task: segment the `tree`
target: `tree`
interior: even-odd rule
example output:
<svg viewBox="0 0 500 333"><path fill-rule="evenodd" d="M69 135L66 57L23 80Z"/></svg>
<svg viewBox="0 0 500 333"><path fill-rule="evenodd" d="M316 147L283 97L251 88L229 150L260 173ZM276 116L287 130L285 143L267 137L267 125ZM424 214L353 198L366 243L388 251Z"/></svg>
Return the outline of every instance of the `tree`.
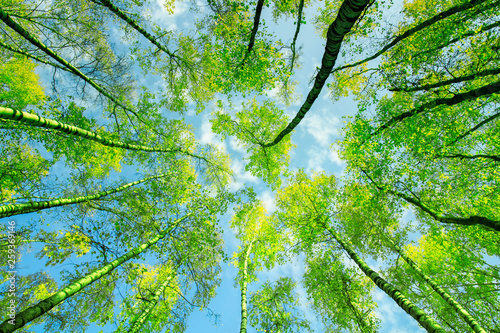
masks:
<svg viewBox="0 0 500 333"><path fill-rule="evenodd" d="M92 200L96 200L111 194L122 191L132 186L154 179L163 178L161 177L172 176L168 173L160 175L148 177L141 180L123 185L113 189L96 193L92 195L83 196L77 197L56 199L48 201L37 202L33 202L21 204L5 205L0 207L0 216L4 217L28 213L54 207L79 203Z"/></svg>
<svg viewBox="0 0 500 333"><path fill-rule="evenodd" d="M45 94L40 85L38 76L34 72L35 64L29 60L15 56L9 59L5 59L0 67L0 81L2 84L2 91L0 94L0 103L10 102L11 107L22 109L29 105L41 104L45 98Z"/></svg>
<svg viewBox="0 0 500 333"><path fill-rule="evenodd" d="M359 332L377 332L379 320L374 313L376 305L369 294L374 285L368 280L358 275L354 269L345 267L340 255L326 249L321 249L325 252L312 255L307 260L307 270L304 276L304 282L310 299L315 310L320 316L328 332L342 331Z"/></svg>
<svg viewBox="0 0 500 333"><path fill-rule="evenodd" d="M445 332L439 324L411 301L407 297L368 266L352 248L349 240L340 236L335 229L335 221L332 217L337 213L330 203L335 199L336 193L335 180L334 176L317 175L311 179L306 176L303 171L299 171L291 180L289 185L280 191L278 204L282 211L278 216L284 225L293 230L293 234L299 239L305 249L310 251L315 245L325 241L325 233L338 243L364 274L369 278L404 310L429 332Z"/></svg>
<svg viewBox="0 0 500 333"><path fill-rule="evenodd" d="M334 65L340 50L341 43L344 37L350 30L358 18L369 3L369 1L343 1L341 7L335 20L330 26L327 35L327 41L322 61L322 65L315 79L314 85L308 95L306 100L292 121L288 124L286 128L279 133L273 141L265 144L264 147L270 147L277 144L297 126L311 107L321 91Z"/></svg>
<svg viewBox="0 0 500 333"><path fill-rule="evenodd" d="M436 282L424 273L422 271L415 262L408 257L397 244L396 244L389 238L387 238L389 242L394 249L413 270L424 280L431 286L434 291L435 291L460 315L475 332L486 332L470 314L459 304L447 293L442 288L438 286Z"/></svg>
<svg viewBox="0 0 500 333"><path fill-rule="evenodd" d="M464 233L457 230L444 231L422 236L416 244L408 244L401 250L407 252L407 257L417 265L430 278L441 287L446 289L448 296L453 298L469 316L469 320L462 320L450 310L449 301L445 301L434 293L432 298L427 296L432 290L427 283L422 283L423 279L414 279L410 281L409 276L413 275L408 267L396 274L392 274L399 284L408 289L412 297L431 311L444 327L448 327L453 331L464 331L471 330L470 316L476 321L476 325L473 329L478 330L477 326L481 327L486 331L495 331L497 324L496 319L490 315L491 311L498 308L499 300L494 281L498 280L498 267L485 262L482 254L485 250L478 250L478 246L487 249L493 244L491 238L482 239L476 237L482 234L480 229L472 232ZM438 259L441 263L438 269L432 266L436 264ZM475 239L477 244L470 244ZM494 233L489 237L495 237Z"/></svg>
<svg viewBox="0 0 500 333"><path fill-rule="evenodd" d="M222 102L219 106L222 110L216 112L212 121L212 128L215 133L222 134L222 140L229 135L236 136L238 142L242 144L250 155L247 159L248 163L245 168L253 174L263 178L274 189L280 186L281 182L281 175L286 173L289 162L289 152L292 146L290 138L285 139L279 146L268 148L264 148L264 143L269 140L280 127L285 123L287 119L282 110L278 109L271 100L266 100L261 104L254 100L242 105L243 110L236 113L235 119L229 114L222 109ZM231 109L233 105L229 105Z"/></svg>
<svg viewBox="0 0 500 333"><path fill-rule="evenodd" d="M296 285L291 278L282 278L273 282L265 282L259 290L253 293L250 299L250 304L249 319L251 326L256 328L260 332L277 332L281 333L303 331L311 331L309 322L301 317L301 313L297 308L299 304L294 289Z"/></svg>
<svg viewBox="0 0 500 333"><path fill-rule="evenodd" d="M234 263L238 268L238 276L237 281L240 286L241 296L241 318L240 333L247 333L247 287L249 283L255 281L257 272L265 266L268 270L273 266L278 258L278 253L283 248L282 236L276 232L271 220L265 215L266 211L260 202L251 202L239 207L235 213L231 221L231 227L237 230L237 238L239 238L243 246L239 247L240 252L232 254L235 259Z"/></svg>
<svg viewBox="0 0 500 333"><path fill-rule="evenodd" d="M143 330L147 324L152 323L148 326L153 326L150 330L161 330L161 328L156 326L166 326L174 317L173 309L175 304L179 298L179 288L176 276L175 267L171 267L171 264L167 263L154 269L145 267L141 265L139 270L143 272L141 277L134 277L140 281L133 287L136 300L131 299L124 301L122 310L123 320L130 322L128 332L137 332ZM125 330L122 322L118 330ZM150 317L155 317L155 320L150 320ZM179 329L183 325L178 325ZM135 311L140 309L140 312Z"/></svg>
<svg viewBox="0 0 500 333"><path fill-rule="evenodd" d="M410 224L404 228L399 220L402 216L401 211L397 204L388 199L387 194L378 192L376 188L358 183L351 183L344 186L343 194L339 198L342 220L341 233L348 236L355 248L378 259L387 260L393 252L397 252L398 256L387 270L387 275L396 280L394 284L403 290L407 290L408 296L426 311L432 312L437 321L444 327L456 327L459 331L474 330L487 330L491 320L485 318L481 310L474 309L474 314L466 309L467 305L475 302L482 303L483 297L470 291L465 299L451 287L456 283L456 277L465 274L473 267L481 271L485 268L480 252L485 251L492 254L496 251L491 248L491 237L495 237L495 232L483 233L480 227L472 227L465 230L455 229L443 237L443 230L434 223L435 227L427 232L425 237L437 237L448 245L447 255L440 253L441 246L437 242L433 243L432 255L420 253L421 258L429 256L441 260L449 255L459 258L467 258L460 265L457 261L449 267L454 269L438 270L450 277L450 281L437 280L435 271L428 266L423 270L397 243L401 244L408 243L408 233L413 232ZM462 254L458 254L454 248L464 248L462 247L474 246ZM427 294L416 294L415 290L426 290ZM455 313L459 314L469 327L463 324ZM488 297L489 304L496 304L494 300ZM454 234L461 235L461 240L454 238ZM478 234L485 238L478 241ZM442 309L443 312L437 313L435 309ZM428 302L432 302L435 306L428 306ZM474 285L471 281L463 283ZM454 313L451 316L443 313ZM407 248L415 248L409 244ZM401 258L405 262L400 264Z"/></svg>

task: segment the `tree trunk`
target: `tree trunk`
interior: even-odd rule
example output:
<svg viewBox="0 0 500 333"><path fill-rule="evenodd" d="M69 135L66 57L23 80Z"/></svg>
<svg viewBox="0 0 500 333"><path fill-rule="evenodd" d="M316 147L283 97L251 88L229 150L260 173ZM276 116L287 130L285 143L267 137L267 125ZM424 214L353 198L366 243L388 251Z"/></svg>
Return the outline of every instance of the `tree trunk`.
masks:
<svg viewBox="0 0 500 333"><path fill-rule="evenodd" d="M44 64L52 66L65 71L72 73L69 69L65 67L45 60L37 56L33 55L18 48L17 47L6 44L4 42L0 41L0 47L2 47L10 51L27 57L37 61Z"/></svg>
<svg viewBox="0 0 500 333"><path fill-rule="evenodd" d="M47 201L33 202L0 206L0 218L28 213L50 208L55 207L79 203L99 199L108 195L122 191L130 187L134 186L152 179L162 178L171 175L169 172L161 175L148 177L138 181L132 182L127 184L110 190L98 192L98 193L91 195L77 197L56 199Z"/></svg>
<svg viewBox="0 0 500 333"><path fill-rule="evenodd" d="M112 3L108 0L90 0L97 4L108 8L112 12L123 20L129 25L144 36L146 38L153 44L163 51L171 58L180 58L171 52L164 46L158 42L156 37L150 34L136 23L133 19L126 15L126 13L122 11Z"/></svg>
<svg viewBox="0 0 500 333"><path fill-rule="evenodd" d="M326 226L325 227L328 231L355 262L362 271L381 289L397 303L403 310L409 314L423 327L430 333L446 333L446 331L433 319L424 313L424 311L418 307L409 300L398 290L391 285L385 280L375 271L370 268L349 246L349 245L340 238L333 229Z"/></svg>
<svg viewBox="0 0 500 333"><path fill-rule="evenodd" d="M165 289L169 284L173 276L169 276L159 287L153 295L152 299L150 301L147 306L144 310L137 318L131 326L127 333L135 333L139 332L144 323L158 302L160 297L163 293Z"/></svg>
<svg viewBox="0 0 500 333"><path fill-rule="evenodd" d="M249 43L242 62L240 67L242 67L243 68L246 61L254 45L255 41L256 34L258 30L261 14L264 3L264 0L258 0L254 17L254 22Z"/></svg>
<svg viewBox="0 0 500 333"><path fill-rule="evenodd" d="M174 149L154 148L142 145L130 144L117 140L113 140L107 139L96 133L71 125L60 122L52 119L44 118L36 114L24 112L4 107L0 107L0 119L5 119L23 123L30 126L46 128L87 139L97 142L105 146L111 147L122 148L130 150L153 152L170 152L174 153L179 152L184 152L180 149Z"/></svg>
<svg viewBox="0 0 500 333"><path fill-rule="evenodd" d="M247 331L247 289L248 271L247 273L248 266L248 262L250 255L253 241L251 241L247 248L244 258L242 276L240 284L241 296L241 318L240 333L246 333Z"/></svg>
<svg viewBox="0 0 500 333"><path fill-rule="evenodd" d="M404 112L399 115L392 118L372 132L369 137L373 137L388 128L393 126L397 123L421 113L428 112L437 106L444 105L452 106L468 100L475 100L481 97L491 95L500 92L500 81L497 81L466 92L456 94L452 97L448 98L438 98L426 103L420 105L412 110Z"/></svg>
<svg viewBox="0 0 500 333"><path fill-rule="evenodd" d="M457 312L476 333L487 333L472 316L443 289L437 285L438 284L423 272L412 259L408 257L398 245L391 239L386 235L385 237L393 248L418 275L440 296Z"/></svg>
<svg viewBox="0 0 500 333"><path fill-rule="evenodd" d="M63 301L85 288L85 287L106 275L125 262L135 257L162 239L174 228L181 222L193 213L189 213L182 218L175 221L164 231L160 233L147 242L139 246L99 269L88 275L79 279L60 290L53 295L21 312L16 314L12 324L12 320L5 320L0 326L0 333L10 333L22 327L33 320L41 316Z"/></svg>
<svg viewBox="0 0 500 333"><path fill-rule="evenodd" d="M360 168L360 169L374 185L378 189L380 190L396 196L418 207L423 211L427 213L436 220L442 223L451 224L457 224L466 226L477 225L481 225L485 227L490 230L500 231L500 221L492 220L486 217L473 215L469 217L464 218L460 217L445 217L440 215L434 211L430 209L418 200L414 198L399 192L391 190L388 190L377 184L366 171Z"/></svg>
<svg viewBox="0 0 500 333"><path fill-rule="evenodd" d="M127 107L110 94L109 92L90 78L68 62L40 41L35 37L30 34L27 30L17 23L4 11L0 7L0 19L7 25L32 44L37 47L51 57L61 64L74 74L82 79L96 89L100 93L109 99L114 103L119 106L123 109L132 113L139 119L142 119L135 111Z"/></svg>
<svg viewBox="0 0 500 333"><path fill-rule="evenodd" d="M339 53L343 38L350 31L354 24L371 0L344 0L334 21L330 26L327 33L327 40L324 54L322 60L322 65L315 79L314 86L310 91L305 101L294 118L283 131L279 133L273 142L263 145L263 147L270 147L277 144L297 126L311 107L319 95L334 66Z"/></svg>
<svg viewBox="0 0 500 333"><path fill-rule="evenodd" d="M474 80L480 77L490 76L500 74L500 68L495 68L491 69L484 70L470 75L461 76L431 84L425 84L421 86L392 88L388 91L401 91L410 92L421 91L423 90L428 91L431 89L440 87L448 85L455 83L469 81Z"/></svg>

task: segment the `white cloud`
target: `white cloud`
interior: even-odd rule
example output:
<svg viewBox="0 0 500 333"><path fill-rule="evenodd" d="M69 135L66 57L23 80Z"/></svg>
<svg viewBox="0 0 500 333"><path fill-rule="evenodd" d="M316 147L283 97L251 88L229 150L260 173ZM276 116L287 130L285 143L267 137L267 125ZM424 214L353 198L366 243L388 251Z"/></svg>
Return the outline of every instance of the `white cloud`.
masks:
<svg viewBox="0 0 500 333"><path fill-rule="evenodd" d="M246 150L242 144L238 142L238 140L233 136L232 135L229 139L229 145L231 148L233 150L240 153L245 154L246 152Z"/></svg>
<svg viewBox="0 0 500 333"><path fill-rule="evenodd" d="M273 194L269 191L265 191L263 192L257 196L258 199L263 202L264 206L266 209L268 214L272 214L276 209L276 203Z"/></svg>
<svg viewBox="0 0 500 333"><path fill-rule="evenodd" d="M308 169L313 170L319 172L324 171L323 164L323 163L326 158L324 149L323 151L321 151L314 147L314 148L308 151L307 154L309 158L308 161Z"/></svg>
<svg viewBox="0 0 500 333"><path fill-rule="evenodd" d="M320 148L316 146L312 146L314 147L307 152L308 160L308 169L311 169L320 172L325 170L323 166L325 162L330 162L338 166L343 167L344 163L339 157L336 151L326 148Z"/></svg>
<svg viewBox="0 0 500 333"><path fill-rule="evenodd" d="M333 163L339 166L341 166L345 164L341 159L338 154L337 150L333 147L331 147L328 151L328 153L327 158Z"/></svg>
<svg viewBox="0 0 500 333"><path fill-rule="evenodd" d="M324 109L318 114L312 114L308 115L303 119L302 123L306 131L314 137L318 143L322 146L329 146L333 141L339 134L339 130L341 126L341 122L339 118L330 115L326 109Z"/></svg>
<svg viewBox="0 0 500 333"><path fill-rule="evenodd" d="M165 0L157 0L153 3L152 8L148 9L148 13L145 15L151 15L152 20L161 27L167 30L171 30L172 31L177 29L176 18L181 15L185 13L189 8L187 4L183 2L175 0L174 4L173 13L168 12L164 6Z"/></svg>
<svg viewBox="0 0 500 333"><path fill-rule="evenodd" d="M207 116L206 115L203 119L201 127L201 136L199 140L200 145L201 144L210 144L214 145L218 147L223 151L227 151L225 143L221 141L221 137L217 134L213 133L211 126L211 124Z"/></svg>
<svg viewBox="0 0 500 333"><path fill-rule="evenodd" d="M276 86L270 90L268 90L266 94L274 100L278 101L279 100L280 100L279 94L280 88L278 85Z"/></svg>
<svg viewBox="0 0 500 333"><path fill-rule="evenodd" d="M249 172L244 169L244 162L241 161L237 159L233 159L231 163L231 169L233 170L235 177L236 181L232 182L229 186L231 190L237 190L243 187L244 183L257 183L259 180L259 178L253 175Z"/></svg>

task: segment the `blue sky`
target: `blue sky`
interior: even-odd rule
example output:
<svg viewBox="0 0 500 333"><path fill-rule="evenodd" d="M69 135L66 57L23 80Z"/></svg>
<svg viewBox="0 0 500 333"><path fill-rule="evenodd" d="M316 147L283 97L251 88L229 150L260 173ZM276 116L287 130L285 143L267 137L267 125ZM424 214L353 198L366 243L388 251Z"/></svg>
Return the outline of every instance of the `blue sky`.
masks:
<svg viewBox="0 0 500 333"><path fill-rule="evenodd" d="M291 153L291 169L303 168L308 171L321 171L338 176L342 175L345 165L340 159L335 151L335 141L339 139L343 122L342 117L356 114L356 103L348 97L334 103L327 97L326 86L317 101L292 135L292 143L298 146ZM216 144L232 156L232 167L236 174L238 180L230 185L233 190L241 188L245 185L253 187L258 194L258 198L263 201L269 213L275 211L274 193L260 180L244 170L245 164L245 152L234 139L229 138L223 142L211 130L209 119L210 105L204 113L197 115L191 110L184 118L194 126L197 140L203 144ZM216 296L210 304L210 308L222 316L216 327L206 311L194 310L189 320L188 332L238 332L240 323L240 291L234 285L236 268L223 263L222 283ZM299 82L297 91L301 95L291 107L280 105L288 116L293 117L302 103L310 88L308 84L323 56L325 40L316 33L311 19L313 10L308 10L306 14L307 24L302 26L297 45L302 45L301 67L293 78ZM423 332L411 317L405 313L379 289L375 287L373 297L379 306L377 313L382 322L380 331L389 333L400 332ZM176 8L173 15L169 14L158 4L149 12L153 20L161 26L171 29L190 27L189 13L185 4L176 3ZM260 282L277 280L280 276L290 276L299 281L304 270L304 264L295 258L292 263L274 268L270 271L259 274ZM273 30L286 42L290 42L294 31L293 19L279 26L273 25L269 14L264 7L263 17ZM227 227L231 214L231 210L220 218L220 224L224 229L226 252L230 255L236 250L238 243L233 232ZM315 322L314 314L308 305L304 288L300 284L297 289L306 318L313 322L316 331L321 331L321 326ZM31 253L25 253L20 266L20 270L29 273L35 270L44 269ZM141 84L152 86L159 83L156 78L147 76L142 78ZM51 72L39 67L38 71L44 80L50 80ZM367 260L371 267L375 269L383 267L384 263ZM64 174L64 168L60 164L50 172L56 174ZM13 218L20 224L29 216ZM406 212L404 220L410 220L413 216L411 212ZM258 282L249 286L249 291L257 290ZM63 267L56 267L51 273L56 274ZM393 12L397 12L400 2L396 2ZM127 177L134 177L133 171L127 171ZM57 227L57 220L51 220L52 227ZM340 56L336 64L341 64L345 62ZM271 90L268 97L272 98L276 95ZM120 37L122 33L116 29L116 37ZM248 332L256 332L250 326ZM31 214L36 220L39 215ZM42 328L37 328L37 332L42 332ZM235 105L240 104L237 99ZM103 330L108 331L109 326Z"/></svg>

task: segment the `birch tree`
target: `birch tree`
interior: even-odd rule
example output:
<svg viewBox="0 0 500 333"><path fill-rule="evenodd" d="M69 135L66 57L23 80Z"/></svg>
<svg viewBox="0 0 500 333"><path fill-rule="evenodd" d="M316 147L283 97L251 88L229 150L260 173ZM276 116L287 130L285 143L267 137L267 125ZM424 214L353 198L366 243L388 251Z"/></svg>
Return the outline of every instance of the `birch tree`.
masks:
<svg viewBox="0 0 500 333"><path fill-rule="evenodd" d="M239 248L239 252L233 254L234 261L234 265L238 267L238 273L237 282L240 288L241 296L241 316L240 333L247 333L248 309L247 292L248 284L256 280L256 273L265 268L270 269L280 257L279 252L283 250L283 236L278 233L274 227L271 220L266 215L265 209L260 202L251 202L240 206L235 213L231 221L231 227L235 229L238 237L242 244Z"/></svg>

